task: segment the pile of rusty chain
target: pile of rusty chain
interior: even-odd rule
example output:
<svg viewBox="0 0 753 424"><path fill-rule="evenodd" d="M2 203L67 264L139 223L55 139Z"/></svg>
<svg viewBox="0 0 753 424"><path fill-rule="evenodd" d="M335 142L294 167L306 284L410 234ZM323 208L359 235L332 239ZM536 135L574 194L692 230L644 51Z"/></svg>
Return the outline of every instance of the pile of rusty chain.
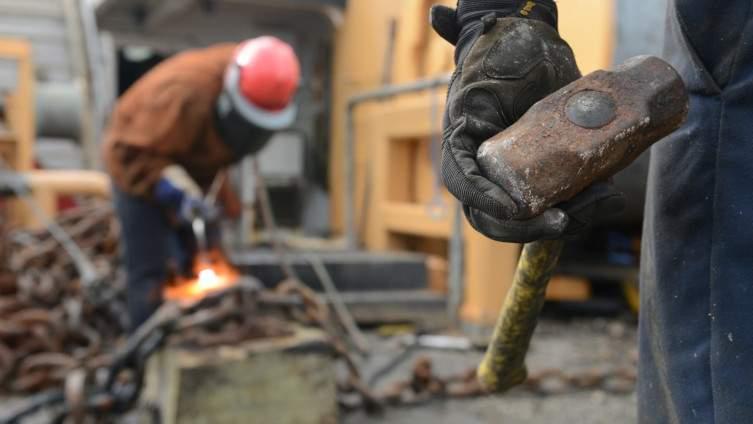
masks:
<svg viewBox="0 0 753 424"><path fill-rule="evenodd" d="M260 284L251 278L245 278L237 285L223 291L213 293L191 304L166 303L113 353L110 363L98 370L82 370L77 387L69 384L76 373L70 374L65 386L63 408L59 413L59 417L75 417L79 423L87 416L96 418L128 412L136 406L142 389L147 361L156 351L168 344L203 348L217 345L236 344L253 339L274 338L292 334L291 322L287 315L287 309L298 302L262 289ZM86 385L98 372L105 377Z"/></svg>
<svg viewBox="0 0 753 424"><path fill-rule="evenodd" d="M109 286L102 290L100 300L89 299L83 296L81 283L74 263L47 231L16 231L3 235L2 249L5 253L0 281L0 392L27 393L61 385L69 371L84 363L95 366L106 359L102 356L105 346L112 345L123 332L125 312L123 296L123 281L117 267L118 228L109 205L101 202L87 204L62 214L58 222L73 238L93 261Z"/></svg>
<svg viewBox="0 0 753 424"><path fill-rule="evenodd" d="M292 334L292 323L300 319L306 322L317 321L319 313L306 306L310 301L298 295L290 285L281 285L281 289L273 291L262 289L260 284L251 278L242 278L238 284L220 292L213 293L193 303L166 302L134 333L112 350L106 359L95 364L87 363L67 370L63 387L49 390L33 397L21 408L0 419L1 423L17 423L41 409L54 410L57 415L55 422L61 422L67 418L74 418L74 422L83 422L86 417L95 418L110 417L125 413L136 407L143 386L146 367L149 358L158 350L167 345L176 345L203 348L219 345L236 344L255 339L274 338Z"/></svg>
<svg viewBox="0 0 753 424"><path fill-rule="evenodd" d="M482 397L493 395L481 386L476 375L476 368L467 369L457 374L442 376L436 374L431 357L421 356L415 362L409 378L392 383L385 390L375 391L348 384L341 385L339 389L345 395L340 397L340 406L347 411L356 411L362 409L369 411L377 411L385 407L408 407L420 405L433 401L452 399L464 399ZM636 371L634 365L609 369L594 368L572 373L567 373L558 369L544 369L531 374L524 383L517 387L512 391L532 393L539 396L552 396L583 391L598 391L618 395L631 394L634 390L636 379ZM363 397L363 389L368 393L369 397ZM359 396L346 396L352 392Z"/></svg>
<svg viewBox="0 0 753 424"><path fill-rule="evenodd" d="M456 374L445 376L435 374L432 359L427 356L421 356L415 361L411 375L406 379L392 383L384 390L377 392L369 391L370 397L348 397L347 394L354 393L361 395L360 388L343 384L339 389L347 396L342 396L340 400L341 407L348 412L362 409L373 411L386 407L407 407L420 405L433 401L452 399L464 399L482 397L493 395L481 386L476 375L476 368L471 368ZM635 366L610 369L589 369L574 373L569 373L556 369L544 369L531 374L523 384L512 390L516 392L524 391L540 396L550 396L585 391L598 391L618 395L633 393L636 380Z"/></svg>
<svg viewBox="0 0 753 424"><path fill-rule="evenodd" d="M416 360L410 378L394 383L377 397L387 405L396 406L410 406L436 399L462 399L490 395L480 384L476 376L476 368L470 369L454 375L443 377L434 374L432 360L425 355ZM613 368L594 368L572 373L567 373L558 369L544 369L530 374L525 382L515 390L528 392L544 396L591 390L598 390L613 394L628 394L633 392L636 380L636 371L634 366Z"/></svg>
<svg viewBox="0 0 753 424"><path fill-rule="evenodd" d="M232 289L207 297L192 305L175 309L176 304L168 304L124 342L125 327L124 281L118 267L117 252L118 229L111 206L101 203L91 203L63 214L57 221L95 264L105 284L94 287L83 287L72 259L62 251L47 231L17 231L4 238L6 243L0 253L13 252L1 262L8 265L0 280L0 393L33 394L27 405L7 416L3 422L16 422L42 408L58 406L60 417L124 413L133 407L141 390L145 365L149 356L168 342L201 347L236 343L255 338L280 336L287 332L287 324L294 322L317 326L325 330L335 350L348 366L351 381L360 382L359 368L349 352L353 344L343 337L342 324L331 319L329 308L316 293L295 279L284 280L274 291L262 290L249 279ZM367 390L361 391L366 404L374 404ZM271 305L277 314L269 314Z"/></svg>

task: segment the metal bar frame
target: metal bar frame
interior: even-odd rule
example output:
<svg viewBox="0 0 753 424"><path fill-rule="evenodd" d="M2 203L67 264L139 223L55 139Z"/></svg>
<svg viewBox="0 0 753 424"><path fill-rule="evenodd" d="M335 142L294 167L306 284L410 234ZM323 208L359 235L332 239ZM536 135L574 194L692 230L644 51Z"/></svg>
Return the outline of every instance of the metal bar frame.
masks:
<svg viewBox="0 0 753 424"><path fill-rule="evenodd" d="M349 97L346 104L345 135L345 156L344 167L346 191L343 197L345 221L345 240L347 249L355 249L359 248L359 243L355 219L355 138L354 117L356 108L365 102L385 100L403 94L414 93L437 88L448 85L451 80L451 75L443 75L435 78L425 79L405 84L389 85L370 91L363 92Z"/></svg>

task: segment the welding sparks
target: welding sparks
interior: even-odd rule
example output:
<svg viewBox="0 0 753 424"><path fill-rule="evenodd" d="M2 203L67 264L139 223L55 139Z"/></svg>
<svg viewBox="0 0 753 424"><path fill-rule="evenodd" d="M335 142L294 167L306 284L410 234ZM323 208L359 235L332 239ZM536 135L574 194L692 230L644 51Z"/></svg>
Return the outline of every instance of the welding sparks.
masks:
<svg viewBox="0 0 753 424"><path fill-rule="evenodd" d="M220 284L220 279L216 272L212 268L208 268L200 271L198 276L197 287L200 291L208 291L216 289Z"/></svg>
<svg viewBox="0 0 753 424"><path fill-rule="evenodd" d="M219 254L214 254L209 257L200 258L197 262L197 278L180 280L174 284L169 284L165 287L164 296L165 300L188 301L194 301L214 292L222 290L237 284L238 278L238 272Z"/></svg>

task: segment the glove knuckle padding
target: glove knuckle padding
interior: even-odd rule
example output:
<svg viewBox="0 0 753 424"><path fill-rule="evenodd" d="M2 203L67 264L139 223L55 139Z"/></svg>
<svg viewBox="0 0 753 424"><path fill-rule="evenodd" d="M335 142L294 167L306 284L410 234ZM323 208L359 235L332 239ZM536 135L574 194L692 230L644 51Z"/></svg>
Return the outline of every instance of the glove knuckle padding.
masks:
<svg viewBox="0 0 753 424"><path fill-rule="evenodd" d="M580 76L571 48L548 24L533 20L513 18L501 18L489 32L481 35L471 48L461 64L461 75L455 83L458 87L456 92L451 94L451 119L478 112L478 107L467 108L466 105L477 106L475 102L468 97L483 96L488 107L499 107L498 114L502 116L505 126L509 126L521 116L537 101L576 79Z"/></svg>
<svg viewBox="0 0 753 424"><path fill-rule="evenodd" d="M486 51L482 64L484 73L488 78L514 80L524 79L543 61L558 63L568 60L572 53L567 45L549 25L536 21L510 18L499 20L495 28L479 40L481 48Z"/></svg>
<svg viewBox="0 0 753 424"><path fill-rule="evenodd" d="M478 38L458 65L449 90L442 172L444 181L449 191L465 204L497 219L508 219L516 216L518 207L503 190L482 175L476 163L476 151L482 142L502 131L517 120L535 102L577 78L579 74L571 49L548 24L533 20L513 18L500 18L490 30Z"/></svg>
<svg viewBox="0 0 753 424"><path fill-rule="evenodd" d="M463 113L466 119L466 133L474 142L476 150L484 140L505 129L509 124L503 113L503 104L493 89L484 83L478 83L468 87L464 92L462 107Z"/></svg>

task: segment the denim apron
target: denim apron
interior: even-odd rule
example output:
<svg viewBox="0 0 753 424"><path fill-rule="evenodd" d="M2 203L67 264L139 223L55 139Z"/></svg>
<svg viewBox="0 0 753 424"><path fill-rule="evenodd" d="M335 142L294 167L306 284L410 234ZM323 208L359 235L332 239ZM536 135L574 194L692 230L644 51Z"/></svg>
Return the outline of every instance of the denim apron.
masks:
<svg viewBox="0 0 753 424"><path fill-rule="evenodd" d="M690 111L687 123L676 133L654 146L650 166L642 247L641 280L640 354L638 396L640 423L753 423L753 0L670 0L664 57L680 72L690 91Z"/></svg>

